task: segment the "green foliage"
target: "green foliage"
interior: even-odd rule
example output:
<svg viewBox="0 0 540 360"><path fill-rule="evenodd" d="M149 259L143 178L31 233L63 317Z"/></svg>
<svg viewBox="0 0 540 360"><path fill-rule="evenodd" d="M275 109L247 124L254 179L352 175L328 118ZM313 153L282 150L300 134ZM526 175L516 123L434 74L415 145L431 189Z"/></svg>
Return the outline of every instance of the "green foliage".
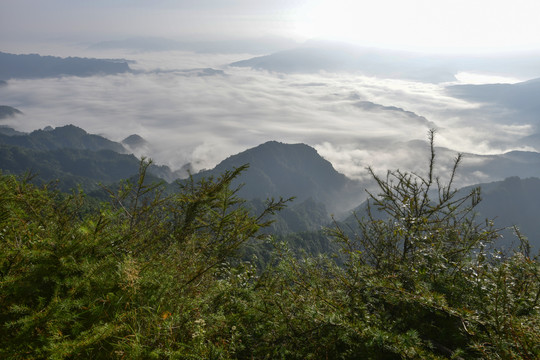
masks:
<svg viewBox="0 0 540 360"><path fill-rule="evenodd" d="M458 198L451 185L461 157L457 157L446 186L434 173L433 132L430 132L432 153L426 177L393 170L384 179L370 171L379 185L380 193L372 196L367 218L357 218L357 232L337 226L328 232L341 244L341 255L338 259L309 257L300 259L285 252L273 267L267 269L265 286L266 296L265 301L279 330L268 342L278 346L287 358L341 358L345 359L444 358L512 358L533 359L539 356L540 267L537 259L530 258L526 242L515 254L504 254L490 247L497 234L489 222L480 227L474 220L473 208L479 202L479 189Z"/></svg>
<svg viewBox="0 0 540 360"><path fill-rule="evenodd" d="M498 234L489 222L478 226L473 211L480 194L476 189L462 197L451 186L460 159L459 155L445 185L434 173L433 131L430 133L432 152L426 177L393 170L384 178L372 173L381 191L372 195L366 218L358 217L356 227L348 230L337 224L325 234L310 232L274 239L260 231L271 223L270 215L284 206L285 200L270 201L254 215L253 203L249 207L229 185L245 167L225 172L220 177L179 183L177 192L170 193L163 183L148 183L146 175L149 163L142 160L138 176L120 184L117 190L106 190L110 200L97 206L81 193L65 194L5 175L0 177L0 358L16 359L65 358L290 359L537 359L540 355L540 263L531 256L527 240L521 236L521 246L509 255L493 248L492 243ZM326 237L337 240L329 247Z"/></svg>
<svg viewBox="0 0 540 360"><path fill-rule="evenodd" d="M208 298L234 280L237 271L228 265L238 247L249 239L262 236L258 230L267 224L259 218L282 207L282 201L271 202L257 219L241 207L234 207L241 202L227 185L243 168L223 174L218 180L211 179L183 186L178 193L164 198L162 184L146 185L144 180L148 163L143 163L137 182L125 182L118 191L110 191L111 203L102 205L98 211L83 213L85 197L77 193L68 196L7 176L0 177L0 229L1 233L0 288L0 357L19 358L106 358L189 357L197 355L202 358L232 351L224 345L234 338L234 333L225 335L206 310ZM218 337L225 342L210 346L210 335ZM205 324L213 324L213 331L207 330Z"/></svg>

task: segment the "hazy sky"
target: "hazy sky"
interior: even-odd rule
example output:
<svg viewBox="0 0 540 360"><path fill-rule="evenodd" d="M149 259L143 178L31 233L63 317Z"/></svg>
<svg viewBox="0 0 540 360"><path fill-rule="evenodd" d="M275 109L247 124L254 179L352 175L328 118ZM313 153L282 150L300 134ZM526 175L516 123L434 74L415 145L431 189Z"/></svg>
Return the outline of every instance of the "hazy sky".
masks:
<svg viewBox="0 0 540 360"><path fill-rule="evenodd" d="M115 39L133 35L194 38L258 37L276 35L290 37L300 41L316 37L321 37L356 42L362 45L443 51L475 51L540 49L540 23L538 19L540 4L539 0L379 0L375 1L347 0L155 0L0 0L0 31L3 42L12 41L54 39L95 41Z"/></svg>

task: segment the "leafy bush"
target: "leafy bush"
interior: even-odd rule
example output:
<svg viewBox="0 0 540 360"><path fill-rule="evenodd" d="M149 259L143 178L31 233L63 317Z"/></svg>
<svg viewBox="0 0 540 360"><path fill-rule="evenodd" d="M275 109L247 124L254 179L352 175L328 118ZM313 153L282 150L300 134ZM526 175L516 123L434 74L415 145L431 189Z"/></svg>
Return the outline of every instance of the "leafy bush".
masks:
<svg viewBox="0 0 540 360"><path fill-rule="evenodd" d="M267 343L278 347L286 358L392 359L397 358L514 358L532 359L540 357L539 328L540 268L537 258L531 259L525 242L521 250L507 255L490 246L498 235L489 221L479 225L475 220L473 209L480 199L480 189L475 189L463 197L457 197L457 191L451 187L461 156L457 156L446 186L434 173L435 154L433 145L434 133L430 131L431 157L426 176L391 170L384 179L370 170L379 187L380 193L372 194L366 218L357 218L357 229L345 229L337 225L328 232L341 244L341 258L298 258L283 252L275 265L267 269L264 278L265 309L272 314L267 333Z"/></svg>
<svg viewBox="0 0 540 360"><path fill-rule="evenodd" d="M84 210L85 199L82 194L65 195L6 176L0 177L0 233L1 239L0 280L0 356L12 358L111 358L118 357L139 358L171 356L184 357L197 354L205 359L213 353L230 353L230 343L236 334L224 330L216 321L217 314L207 312L207 299L237 277L233 263L235 250L249 239L262 236L258 230L268 224L259 220L266 214L282 207L283 201L270 202L259 217L252 216L240 206L241 202L227 185L243 168L228 172L218 179L186 184L174 196L162 197L162 184L146 185L144 179L148 163L143 163L137 183L124 183L117 192L110 191L112 201L93 211ZM211 343L207 336L211 333L222 342ZM205 326L215 329L211 332Z"/></svg>
<svg viewBox="0 0 540 360"><path fill-rule="evenodd" d="M453 359L466 358L499 359L535 359L540 357L540 263L532 257L526 240L512 253L502 253L491 245L498 235L489 221L479 224L474 217L474 207L481 198L478 188L461 198L451 185L461 157L457 158L446 184L434 174L433 132L430 133L432 155L426 176L391 170L385 178L371 172L381 191L372 195L367 214L351 230L338 225L326 232L337 242L328 250L339 249L335 254L308 255L266 236L260 230L269 224L268 215L284 207L285 200L270 201L255 216L228 185L245 167L230 171L218 178L185 183L173 194L164 192L164 185L145 182L148 162L142 162L138 178L122 183L118 190L108 190L110 201L96 206L81 193L65 194L9 176L0 176L0 357L14 359L65 358L292 359ZM248 253L264 256L249 263L236 256ZM307 240L316 245L319 237ZM254 251L258 247L273 252Z"/></svg>

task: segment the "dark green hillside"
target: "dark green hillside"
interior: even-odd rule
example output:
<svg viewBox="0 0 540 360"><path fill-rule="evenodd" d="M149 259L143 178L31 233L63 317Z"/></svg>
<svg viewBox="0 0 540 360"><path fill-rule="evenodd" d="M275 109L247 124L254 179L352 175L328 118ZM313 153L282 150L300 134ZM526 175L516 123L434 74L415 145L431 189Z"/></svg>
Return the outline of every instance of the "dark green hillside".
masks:
<svg viewBox="0 0 540 360"><path fill-rule="evenodd" d="M293 233L301 232L320 231L331 223L331 218L324 204L319 202L315 202L312 198L302 202L295 201L288 203L288 206L272 216L273 223L268 227L268 231L276 235L285 235ZM265 201L261 199L257 198L246 201L246 207L250 209L255 213L265 208Z"/></svg>
<svg viewBox="0 0 540 360"><path fill-rule="evenodd" d="M73 125L65 125L67 126L58 127L52 130L36 130L29 134L22 136L12 136L0 135L0 143L8 145L24 147L29 149L45 151L65 148L96 151L99 150L110 150L119 153L126 153L125 148L120 144L107 139L98 135L89 134L84 130Z"/></svg>
<svg viewBox="0 0 540 360"><path fill-rule="evenodd" d="M135 156L126 154L126 149L120 144L98 135L89 134L84 130L72 125L68 125L49 130L36 130L29 134L17 132L6 127L0 131L0 170L8 173L20 175L29 172L36 175L35 182L48 182L58 180L58 187L65 191L81 186L85 191L95 190L99 183L109 184L131 177L137 173L140 162ZM161 177L172 178L175 174L166 166L160 166L151 164L149 172Z"/></svg>
<svg viewBox="0 0 540 360"><path fill-rule="evenodd" d="M10 127L2 125L0 125L0 134L6 135L9 136L15 136L26 135L26 133L17 131Z"/></svg>
<svg viewBox="0 0 540 360"><path fill-rule="evenodd" d="M316 202L323 202L329 211L343 210L361 191L360 184L349 179L336 171L330 163L319 155L316 150L306 144L287 144L271 141L228 158L220 163L212 170L202 172L196 175L196 178L214 175L229 169L249 164L249 169L238 178L233 184L246 183L239 193L245 199L276 197L296 197L295 202L302 202L310 198Z"/></svg>
<svg viewBox="0 0 540 360"><path fill-rule="evenodd" d="M494 222L497 227L511 227L516 225L524 236L528 237L534 253L540 251L540 178L534 178L521 179L518 177L512 177L501 181L476 185L482 189L482 200L478 205L476 209L479 214L479 218L487 218L494 219ZM508 246L519 244L519 240L513 235L513 231L510 230L503 233L504 238L500 241ZM468 187L462 190L467 191Z"/></svg>
<svg viewBox="0 0 540 360"><path fill-rule="evenodd" d="M46 182L59 180L58 185L61 190L68 191L79 186L88 191L96 188L99 183L111 183L116 182L136 174L140 162L134 155L120 154L110 150L103 150L95 151L66 148L42 151L7 145L0 145L0 168L4 173L21 174L28 172L36 175L35 181Z"/></svg>
<svg viewBox="0 0 540 360"><path fill-rule="evenodd" d="M301 249L312 254L323 253L331 248L330 239L320 231L331 223L330 213L346 210L362 193L360 184L349 179L335 170L330 163L321 157L316 150L306 144L284 144L273 140L230 157L220 163L213 169L196 174L193 178L198 179L203 177L216 176L223 171L249 164L248 168L232 181L232 186L241 186L238 195L248 200L245 206L254 213L263 210L266 198L282 198L296 197L287 207L271 218L275 221L267 230L287 243L296 251ZM259 254L259 257L267 257L268 250L262 251L252 248L247 254Z"/></svg>
<svg viewBox="0 0 540 360"><path fill-rule="evenodd" d="M63 191L69 191L79 186L93 198L106 200L109 195L100 190L99 184L113 184L130 177L137 173L140 161L134 155L120 154L106 148L117 144L95 135L90 135L72 125L48 131L41 130L12 139L7 136L3 138L29 147L0 145L0 169L5 173L22 175L29 172L35 176L34 181L38 183L57 182L58 188ZM319 231L331 221L324 204L310 198L302 202L296 201L273 218L275 222L269 227L268 232L284 236L296 232ZM148 169L147 178L157 181L161 178L167 180L173 178L175 174L168 167L151 164ZM255 214L265 208L264 191L262 193L245 205ZM321 249L308 243L296 242L293 247L306 249L310 248ZM177 191L177 184L170 184L167 189L168 194ZM80 149L80 147L89 147L96 150ZM58 144L54 143L55 138L62 142Z"/></svg>

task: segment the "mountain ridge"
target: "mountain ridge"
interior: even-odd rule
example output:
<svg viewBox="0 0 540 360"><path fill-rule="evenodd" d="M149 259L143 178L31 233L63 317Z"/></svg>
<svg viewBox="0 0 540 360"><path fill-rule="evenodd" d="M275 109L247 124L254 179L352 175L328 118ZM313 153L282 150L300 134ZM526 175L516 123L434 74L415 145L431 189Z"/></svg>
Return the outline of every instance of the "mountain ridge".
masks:
<svg viewBox="0 0 540 360"><path fill-rule="evenodd" d="M330 223L330 213L336 213L337 218L359 204L367 184L352 180L335 170L331 163L318 154L317 150L303 143L289 144L276 141L269 141L228 157L212 169L193 174L195 182L204 177L217 177L226 171L248 164L249 168L232 182L233 188L239 186L238 195L256 208L262 208L265 198L296 197L293 203L283 212L278 215L273 231L279 235L301 231L316 231ZM0 163L3 172L21 174L29 170L35 172L44 181L60 180L61 189L68 190L80 185L86 190L96 189L98 182L113 183L134 176L139 169L140 159L131 154L127 154L121 144L87 132L72 124L47 130L37 130L29 134L9 136L0 134ZM537 218L540 211L540 153L519 151L512 151L504 154L483 156L477 155L469 165L466 157L458 174L462 172L482 171L492 178L514 172L520 176L507 176L504 180L478 183L472 186L461 186L460 194L478 186L482 187L483 200L476 209L482 218L496 218L496 225L506 227L516 224L521 227L525 235L530 237L533 248L540 248L540 223ZM148 169L151 176L157 175L170 181L173 173L168 167L153 165ZM412 145L417 149L424 149L424 143L416 141ZM437 147L438 152L445 156L450 150ZM505 235L509 240L512 234L507 231ZM140 136L133 136L134 140L141 141ZM505 240L503 244L510 246L510 241Z"/></svg>
<svg viewBox="0 0 540 360"><path fill-rule="evenodd" d="M0 143L8 145L13 145L35 150L51 150L65 148L84 150L110 150L122 154L127 153L127 150L120 144L98 135L88 133L84 130L72 124L59 127L49 130L35 130L30 133L23 136L9 136L0 134Z"/></svg>
<svg viewBox="0 0 540 360"><path fill-rule="evenodd" d="M231 63L230 66L237 67L247 67L259 70L264 70L288 73L310 73L322 71L337 72L356 72L368 76L373 76L385 78L400 78L425 82L431 82L438 83L442 82L455 81L454 71L448 70L445 62L439 59L433 59L434 65L427 66L423 65L424 61L414 61L405 58L401 61L400 66L396 66L390 59L395 58L399 52L375 49L359 48L333 44L308 44L308 45L256 57Z"/></svg>
<svg viewBox="0 0 540 360"><path fill-rule="evenodd" d="M518 124L530 127L530 131L516 141L516 145L523 145L532 147L540 152L540 101L540 78L533 79L513 84L493 84L471 85L455 85L445 87L445 92L450 96L468 101L476 102L480 104L482 110L492 107L496 110L499 115L499 122L514 125Z"/></svg>
<svg viewBox="0 0 540 360"><path fill-rule="evenodd" d="M338 210L337 203L354 197L355 192L361 191L361 183L348 178L334 169L331 163L320 156L315 149L305 144L287 144L274 141L269 141L260 145L229 157L221 162L213 169L199 172L193 176L197 178L211 176L216 176L221 172L249 164L249 167L234 184L246 183L240 190L239 195L248 199L274 197L296 197L296 202L302 202L310 198L317 202L324 202L330 211Z"/></svg>
<svg viewBox="0 0 540 360"><path fill-rule="evenodd" d="M22 54L20 55L0 52L0 79L7 80L17 78L25 79L36 78L45 78L67 76L74 76L85 77L97 75L109 75L132 72L126 60L99 59L91 58L69 57L65 58L53 56L42 56L38 54Z"/></svg>
<svg viewBox="0 0 540 360"><path fill-rule="evenodd" d="M90 134L73 124L54 128L49 127L29 133L18 132L8 127L0 128L0 167L2 171L13 174L21 175L30 170L39 182L44 182L60 180L59 186L64 192L80 186L86 191L95 190L99 182L108 183L113 183L129 178L138 172L141 159L128 152L122 144L94 134ZM148 170L150 174L171 181L175 178L175 173L166 166L151 164Z"/></svg>
<svg viewBox="0 0 540 360"><path fill-rule="evenodd" d="M19 110L13 107L4 105L0 105L0 120L2 119L11 118L22 114L22 111Z"/></svg>

